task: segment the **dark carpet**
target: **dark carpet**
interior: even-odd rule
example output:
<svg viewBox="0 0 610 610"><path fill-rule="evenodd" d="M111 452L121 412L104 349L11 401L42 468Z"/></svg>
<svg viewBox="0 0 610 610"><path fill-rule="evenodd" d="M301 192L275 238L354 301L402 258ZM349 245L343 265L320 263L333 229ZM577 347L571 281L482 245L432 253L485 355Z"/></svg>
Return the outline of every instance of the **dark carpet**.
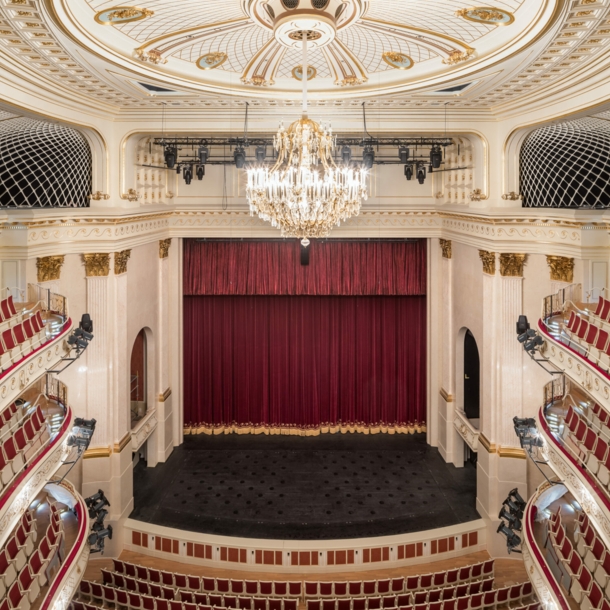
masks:
<svg viewBox="0 0 610 610"><path fill-rule="evenodd" d="M130 518L165 526L211 534L257 538L290 539L330 539L378 536L412 532L457 524L480 518L476 510L476 467L469 463L459 469L444 462L437 450L426 445L426 435L388 435L337 434L306 437L248 435L186 436L183 445L175 450L167 462L150 469L141 461L134 470L135 507Z"/></svg>

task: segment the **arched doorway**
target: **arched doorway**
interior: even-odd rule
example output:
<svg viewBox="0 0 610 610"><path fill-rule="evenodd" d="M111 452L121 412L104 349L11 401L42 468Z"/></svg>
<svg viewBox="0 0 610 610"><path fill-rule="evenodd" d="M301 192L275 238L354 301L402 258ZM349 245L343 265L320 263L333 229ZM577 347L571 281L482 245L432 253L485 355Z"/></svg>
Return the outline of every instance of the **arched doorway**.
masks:
<svg viewBox="0 0 610 610"><path fill-rule="evenodd" d="M473 426L479 428L480 408L480 366L479 353L475 338L469 329L464 336L464 381L463 379L464 412L467 418L472 421Z"/></svg>
<svg viewBox="0 0 610 610"><path fill-rule="evenodd" d="M134 342L131 355L130 374L130 396L131 418L131 426L133 429L146 414L147 410L147 342L145 331L143 328L138 334Z"/></svg>

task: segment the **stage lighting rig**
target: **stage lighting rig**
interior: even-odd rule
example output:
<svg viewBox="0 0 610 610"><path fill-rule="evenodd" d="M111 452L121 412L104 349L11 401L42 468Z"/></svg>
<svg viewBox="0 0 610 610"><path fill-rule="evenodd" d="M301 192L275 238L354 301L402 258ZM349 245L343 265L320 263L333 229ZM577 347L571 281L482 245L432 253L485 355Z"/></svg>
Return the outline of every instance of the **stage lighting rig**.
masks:
<svg viewBox="0 0 610 610"><path fill-rule="evenodd" d="M515 547L521 546L521 538L511 529L503 522L501 522L496 531L506 536L507 548L509 554L512 552L520 553L523 552Z"/></svg>
<svg viewBox="0 0 610 610"><path fill-rule="evenodd" d="M539 348L544 345L544 339L536 330L531 329L526 315L520 315L516 324L517 339L523 346L524 350L534 362L535 362L548 373L552 375L557 374L562 374L563 370L559 369L539 352ZM537 355L542 357L537 359ZM553 367L551 370L549 367Z"/></svg>
<svg viewBox="0 0 610 610"><path fill-rule="evenodd" d="M190 185L192 180L193 174L193 166L191 165L185 165L183 169L183 177L187 185Z"/></svg>
<svg viewBox="0 0 610 610"><path fill-rule="evenodd" d="M399 158L401 164L407 164L410 155L410 151L408 147L403 146L399 148L398 153Z"/></svg>
<svg viewBox="0 0 610 610"><path fill-rule="evenodd" d="M81 318L79 324L79 328L88 333L91 334L91 338L93 338L93 325L92 319L88 313L84 313Z"/></svg>
<svg viewBox="0 0 610 610"><path fill-rule="evenodd" d="M234 152L234 161L236 168L241 169L245 167L246 157L246 153L244 147L237 147Z"/></svg>
<svg viewBox="0 0 610 610"><path fill-rule="evenodd" d="M439 169L441 165L443 156L442 149L438 146L433 146L430 151L430 164L431 168L435 169Z"/></svg>
<svg viewBox="0 0 610 610"><path fill-rule="evenodd" d="M418 163L416 172L418 183L421 185L423 185L425 181L426 175L426 170L425 166L421 163Z"/></svg>
<svg viewBox="0 0 610 610"><path fill-rule="evenodd" d="M178 154L177 153L177 149L173 147L166 147L164 151L164 157L166 165L169 169L173 169L175 165L177 158Z"/></svg>
<svg viewBox="0 0 610 610"><path fill-rule="evenodd" d="M367 144L364 148L362 155L362 166L366 169L370 170L372 168L375 161L375 153L372 145Z"/></svg>
<svg viewBox="0 0 610 610"><path fill-rule="evenodd" d="M522 527L521 519L507 511L504 505L498 516L499 518L504 520L508 523L508 527L513 530L521 531Z"/></svg>
<svg viewBox="0 0 610 610"><path fill-rule="evenodd" d="M106 537L111 541L113 532L112 525L104 526L104 521L108 514L108 512L105 507L110 505L103 491L100 488L97 493L89 497L84 500L88 510L89 518L93 520L92 529L88 539L91 548L89 552L94 553L99 552L103 554Z"/></svg>
<svg viewBox="0 0 610 610"><path fill-rule="evenodd" d="M111 505L107 499L103 490L99 489L97 493L89 497L84 499L85 503L87 506L90 519L97 519L98 515L103 511L106 515L107 513L105 507Z"/></svg>
<svg viewBox="0 0 610 610"><path fill-rule="evenodd" d="M196 171L197 179L201 181L203 178L205 174L205 165L198 165Z"/></svg>
<svg viewBox="0 0 610 610"><path fill-rule="evenodd" d="M413 165L404 165L404 173L407 180L409 181L412 179L413 175Z"/></svg>
<svg viewBox="0 0 610 610"><path fill-rule="evenodd" d="M61 358L60 362L65 362L66 364L63 368L59 369L48 370L47 373L53 373L58 374L62 372L67 368L81 356L87 348L94 335L85 329L93 329L93 323L89 314L83 314L79 327L73 330L66 340L66 344L68 348L68 355Z"/></svg>
<svg viewBox="0 0 610 610"><path fill-rule="evenodd" d="M265 159L266 155L266 148L264 145L260 145L256 147L255 153L256 161L259 163L263 163Z"/></svg>
<svg viewBox="0 0 610 610"><path fill-rule="evenodd" d="M541 439L537 430L535 418L522 418L514 417L513 421L515 432L519 439L522 448L531 453L533 447L543 447L543 440Z"/></svg>
<svg viewBox="0 0 610 610"><path fill-rule="evenodd" d="M204 166L207 162L209 155L209 149L205 146L200 146L198 150L199 164L200 166Z"/></svg>
<svg viewBox="0 0 610 610"><path fill-rule="evenodd" d="M496 531L506 536L507 546L508 553L515 552L522 553L516 547L520 546L521 542L521 538L516 534L514 530L521 531L522 525L523 512L526 506L526 502L520 495L515 487L509 494L502 504L502 507L499 514L501 521Z"/></svg>
<svg viewBox="0 0 610 610"><path fill-rule="evenodd" d="M344 145L341 150L341 153L342 163L347 165L351 162L352 156L352 151L350 146Z"/></svg>

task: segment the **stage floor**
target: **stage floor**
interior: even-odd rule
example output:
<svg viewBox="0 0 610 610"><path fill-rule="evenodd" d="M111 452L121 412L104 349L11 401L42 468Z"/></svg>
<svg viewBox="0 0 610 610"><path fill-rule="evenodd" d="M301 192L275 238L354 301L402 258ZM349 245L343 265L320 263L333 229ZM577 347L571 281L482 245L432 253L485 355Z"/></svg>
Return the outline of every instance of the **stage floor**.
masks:
<svg viewBox="0 0 610 610"><path fill-rule="evenodd" d="M185 436L183 445L175 449L166 463L149 468L141 461L134 470L134 508L131 518L163 526L204 533L254 538L314 540L369 537L414 532L452 525L478 519L476 508L476 468L470 463L459 469L443 461L437 449L427 446L425 434L407 435L329 434L311 437L247 435Z"/></svg>

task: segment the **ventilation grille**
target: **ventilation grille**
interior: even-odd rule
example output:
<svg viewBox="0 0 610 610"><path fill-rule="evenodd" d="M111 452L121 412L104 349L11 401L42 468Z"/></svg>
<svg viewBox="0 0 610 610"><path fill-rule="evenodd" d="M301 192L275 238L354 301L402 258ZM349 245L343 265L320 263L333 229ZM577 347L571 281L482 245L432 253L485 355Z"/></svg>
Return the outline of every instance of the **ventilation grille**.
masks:
<svg viewBox="0 0 610 610"><path fill-rule="evenodd" d="M78 131L58 124L18 117L0 122L0 207L88 207L90 202L92 169L91 152L87 142Z"/></svg>
<svg viewBox="0 0 610 610"><path fill-rule="evenodd" d="M523 196L523 207L561 207L584 208L610 208L610 189L608 185L610 178L610 121L593 118L586 118L547 126L535 130L526 139L520 152L520 191Z"/></svg>
<svg viewBox="0 0 610 610"><path fill-rule="evenodd" d="M297 8L299 4L299 0L281 0L283 5L286 9L293 9Z"/></svg>
<svg viewBox="0 0 610 610"><path fill-rule="evenodd" d="M311 0L312 5L314 9L321 10L325 9L327 6L330 0Z"/></svg>

